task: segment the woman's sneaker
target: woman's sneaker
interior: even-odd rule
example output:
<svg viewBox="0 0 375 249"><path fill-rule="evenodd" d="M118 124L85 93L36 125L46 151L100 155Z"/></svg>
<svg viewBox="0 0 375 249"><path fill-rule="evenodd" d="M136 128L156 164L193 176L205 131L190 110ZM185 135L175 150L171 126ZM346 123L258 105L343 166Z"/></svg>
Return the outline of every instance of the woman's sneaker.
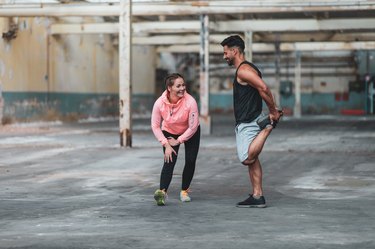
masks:
<svg viewBox="0 0 375 249"><path fill-rule="evenodd" d="M154 195L154 199L155 199L158 206L163 206L165 205L165 201L167 197L167 195L165 191L159 189L155 191Z"/></svg>
<svg viewBox="0 0 375 249"><path fill-rule="evenodd" d="M181 190L180 195L180 200L183 202L190 202L191 200L191 199L188 193L188 190Z"/></svg>
<svg viewBox="0 0 375 249"><path fill-rule="evenodd" d="M251 208L255 207L256 208L265 208L266 206L265 200L264 196L257 197L253 197L253 195L250 195L247 199L241 202L237 203L237 207Z"/></svg>

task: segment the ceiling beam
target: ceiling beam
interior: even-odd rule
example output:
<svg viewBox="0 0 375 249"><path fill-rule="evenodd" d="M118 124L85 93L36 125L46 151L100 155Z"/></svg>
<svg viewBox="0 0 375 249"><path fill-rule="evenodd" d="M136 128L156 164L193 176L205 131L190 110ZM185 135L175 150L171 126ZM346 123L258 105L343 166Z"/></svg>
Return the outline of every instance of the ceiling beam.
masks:
<svg viewBox="0 0 375 249"><path fill-rule="evenodd" d="M182 1L170 0L132 0L132 4L177 4L181 5L202 6L220 6L224 7L233 6L250 6L254 7L265 6L281 7L290 6L338 6L342 5L349 6L353 6L368 5L373 3L373 0L254 0L250 1L246 0L229 0L225 1L221 0L211 0L208 2L204 2L200 0L186 0ZM3 4L15 5L24 4L57 4L63 2L80 2L76 0L1 0L0 2ZM80 0L83 2L94 4L104 3L107 4L118 4L120 0Z"/></svg>
<svg viewBox="0 0 375 249"><path fill-rule="evenodd" d="M274 42L276 39L276 34L278 35L279 41L284 42L296 42L329 41L375 41L375 32L363 32L365 31L357 32L352 31L340 32L341 31L324 32L318 31L320 32L307 32L285 33L268 33L270 32L255 33L253 40L254 42L258 41L267 42Z"/></svg>
<svg viewBox="0 0 375 249"><path fill-rule="evenodd" d="M142 45L164 45L179 44L183 45L194 44L200 44L200 39L201 39L199 35L157 35L153 36L138 36L134 37L133 41L135 44ZM209 36L209 41L212 43L219 43L224 40L227 36L228 35L222 35L214 34Z"/></svg>
<svg viewBox="0 0 375 249"><path fill-rule="evenodd" d="M329 19L325 20L309 19L267 20L242 20L230 21L211 23L211 29L212 29L218 32L241 32L247 30L255 32L262 31L272 31L276 32L291 31L306 31L339 30L351 30L366 29L366 30L375 28L375 19L371 18L361 18L363 19L355 18L346 18L344 19Z"/></svg>
<svg viewBox="0 0 375 249"><path fill-rule="evenodd" d="M375 42L370 42L307 42L285 43L280 44L280 51L283 52L306 51L337 51L360 50L375 50ZM158 46L156 50L158 52L187 53L196 52L194 53L199 53L200 45L172 45L170 46ZM275 46L272 44L258 43L254 43L252 48L254 52L275 52ZM223 51L221 46L217 43L210 45L210 53L222 53Z"/></svg>
<svg viewBox="0 0 375 249"><path fill-rule="evenodd" d="M199 33L200 29L200 25L199 21L170 21L168 22L134 22L132 25L134 33L178 33ZM50 34L81 34L118 33L119 27L119 23L88 23L84 24L52 24L50 27Z"/></svg>
<svg viewBox="0 0 375 249"><path fill-rule="evenodd" d="M373 0L351 1L343 0L339 1L335 0L317 1L287 1L216 1L164 2L154 2L144 3L140 2L132 4L132 16L154 16L161 15L176 16L189 15L212 14L258 13L285 13L296 12L300 13L307 12L354 11L375 10L375 4ZM8 4L0 5L0 17L25 16L53 16L57 17L70 16L119 16L119 3L105 4L90 3L84 4Z"/></svg>
<svg viewBox="0 0 375 249"><path fill-rule="evenodd" d="M171 46L170 49L175 49L180 50L179 45L196 45L200 43L200 39L199 35L157 35L153 36L133 36L132 40L133 44L140 45L155 45L159 46L172 44L177 46ZM340 44L341 48L343 44L351 44L352 40L344 42L333 42L333 39L328 42L297 42L298 49L305 51L310 51L309 48L310 44L325 44L326 50L337 50L331 48L336 44ZM274 51L274 45L267 43L261 43L255 42L253 48L257 52L270 52ZM215 46L227 37L227 35L219 34L212 34L209 38L211 46ZM354 48L367 49L363 47L369 45L369 49L373 49L371 41L370 43L363 43L355 42ZM290 47L290 45L283 45L283 51L294 51ZM356 36L356 34L346 34L347 36L352 37ZM288 42L284 42L284 44L295 44L289 40ZM113 29L105 29L110 33L117 33L115 32L109 32ZM369 33L373 38L375 35L374 33ZM312 49L311 51L319 51L319 49ZM57 31L59 30L54 30L54 34L58 34ZM89 28L86 32L90 33L91 29ZM350 50L352 49L336 49L339 50ZM67 24L68 27L71 26ZM73 31L74 34L74 28Z"/></svg>
<svg viewBox="0 0 375 249"><path fill-rule="evenodd" d="M133 44L144 45L159 45L158 52L166 51L179 53L198 52L200 39L198 35L163 35L147 36L135 35L133 38ZM307 42L287 43L283 42L280 47L282 52L298 51L338 51L375 49L373 40L366 42ZM98 23L94 24L52 24L50 28L50 34L86 34L109 33L118 33L118 23ZM198 27L200 23L193 21L176 21L172 22L165 22L155 23L151 22L133 23L133 31L142 31L141 33L146 30L150 32L156 29L158 33L164 30L177 32L177 28L180 32L182 27L188 30L192 30L199 31L199 27L194 28L196 24ZM351 28L360 24L371 23L375 23L375 19L365 18L366 22L362 19L350 20L352 19L342 19L340 29ZM222 49L218 44L228 35L222 34L210 34L211 49L213 53L222 53ZM265 43L254 43L253 48L254 52L274 52L274 45ZM279 22L284 20L275 20L271 22L266 21L262 24L267 26L267 30L262 31L272 31L274 28L279 29ZM303 26L308 29L312 29L305 22L301 22ZM260 24L263 20L255 20L252 22ZM322 25L321 28L333 27L328 23L328 26ZM373 32L368 34L374 35ZM243 22L249 22L248 20Z"/></svg>
<svg viewBox="0 0 375 249"><path fill-rule="evenodd" d="M228 32L232 33L249 31L258 32L287 32L320 31L345 30L373 30L375 27L375 18L356 18L354 19L346 18L340 19L319 20L313 19L302 19L276 20L251 20L210 22L210 32ZM133 33L199 33L200 29L200 21L165 21L163 22L133 22ZM84 24L51 24L51 34L86 33L118 33L118 23L88 23Z"/></svg>
<svg viewBox="0 0 375 249"><path fill-rule="evenodd" d="M158 46L158 52L174 52L178 53L199 52L199 44L200 40L198 35L159 35L155 36L133 36L133 44L146 45L163 45L174 44L176 45L164 46ZM367 42L307 42L287 43L283 43L279 46L282 52L287 52L299 50L302 51L320 51L324 50L328 51L353 50L364 50L375 49L375 41L369 41ZM103 23L101 24L55 24L51 25L51 34L83 34L106 33L118 33L118 23ZM210 36L210 52L217 53L222 53L222 49L219 43L228 35L220 35L214 34ZM274 52L274 45L265 43L253 43L253 50L256 52ZM137 30L137 25L143 25L140 23L133 24L133 28ZM176 25L182 22L172 22Z"/></svg>

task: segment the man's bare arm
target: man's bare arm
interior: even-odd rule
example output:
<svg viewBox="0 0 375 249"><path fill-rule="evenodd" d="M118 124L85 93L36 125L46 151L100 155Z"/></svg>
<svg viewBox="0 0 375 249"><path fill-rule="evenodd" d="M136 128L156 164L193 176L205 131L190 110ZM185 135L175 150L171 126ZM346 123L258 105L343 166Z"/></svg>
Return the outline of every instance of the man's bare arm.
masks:
<svg viewBox="0 0 375 249"><path fill-rule="evenodd" d="M246 67L245 67L238 69L238 73L237 75L241 83L244 84L244 83L250 85L256 89L257 89L262 99L263 99L267 106L269 110L270 114L275 115L278 119L278 113L275 102L274 101L273 96L269 88L265 83L258 75L254 70Z"/></svg>
<svg viewBox="0 0 375 249"><path fill-rule="evenodd" d="M269 110L269 115L271 122L271 123L278 122L281 116L282 116L282 112L278 111L272 94L269 88L261 78L260 78L255 70L249 67L244 67L239 69L237 74L239 82L242 84L247 84L253 87L258 90L259 94L266 104Z"/></svg>

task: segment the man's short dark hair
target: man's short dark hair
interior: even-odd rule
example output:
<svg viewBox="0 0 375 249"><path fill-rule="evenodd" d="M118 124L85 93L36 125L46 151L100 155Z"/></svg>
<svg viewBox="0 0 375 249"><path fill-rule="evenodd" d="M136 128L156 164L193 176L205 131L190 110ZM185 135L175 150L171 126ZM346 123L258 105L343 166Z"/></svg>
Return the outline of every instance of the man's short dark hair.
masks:
<svg viewBox="0 0 375 249"><path fill-rule="evenodd" d="M239 35L233 35L228 37L221 42L221 44L224 48L224 46L233 47L238 47L241 53L243 53L245 49L245 45L243 40L242 39Z"/></svg>

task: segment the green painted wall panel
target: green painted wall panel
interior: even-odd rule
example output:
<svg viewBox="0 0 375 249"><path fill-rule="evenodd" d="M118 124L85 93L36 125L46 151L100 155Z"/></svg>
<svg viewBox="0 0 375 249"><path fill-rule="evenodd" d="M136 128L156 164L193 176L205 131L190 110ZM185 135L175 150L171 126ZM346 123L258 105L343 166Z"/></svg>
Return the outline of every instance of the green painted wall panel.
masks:
<svg viewBox="0 0 375 249"><path fill-rule="evenodd" d="M324 93L302 94L301 99L302 113L307 114L340 114L340 111L346 109L355 109L364 110L365 101L364 93L350 92L347 100L336 100L335 94L331 93ZM290 97L281 96L280 103L282 108L288 108L293 110L294 106L295 99L294 95L288 96Z"/></svg>
<svg viewBox="0 0 375 249"><path fill-rule="evenodd" d="M118 101L119 99L117 94L104 94L62 93L50 93L30 92L26 93L20 92L3 92L4 105L3 116L11 117L18 120L57 119L63 117L80 118L110 116L118 116ZM134 112L139 113L144 113L151 112L152 106L155 99L154 97L147 94L140 94L132 96L132 107Z"/></svg>
<svg viewBox="0 0 375 249"><path fill-rule="evenodd" d="M57 93L23 92L3 92L4 105L3 116L12 118L23 121L28 120L45 120L58 119L62 117L79 118L113 116L118 117L118 94L112 94ZM336 100L335 94L320 93L308 94L302 94L302 114L339 114L342 109L364 109L364 93L351 92L346 100ZM133 94L132 99L132 109L134 113L143 114L150 114L156 97L151 94ZM233 108L233 99L232 94L210 94L210 111L231 111ZM287 97L281 95L281 107L293 110L294 102L294 95Z"/></svg>

